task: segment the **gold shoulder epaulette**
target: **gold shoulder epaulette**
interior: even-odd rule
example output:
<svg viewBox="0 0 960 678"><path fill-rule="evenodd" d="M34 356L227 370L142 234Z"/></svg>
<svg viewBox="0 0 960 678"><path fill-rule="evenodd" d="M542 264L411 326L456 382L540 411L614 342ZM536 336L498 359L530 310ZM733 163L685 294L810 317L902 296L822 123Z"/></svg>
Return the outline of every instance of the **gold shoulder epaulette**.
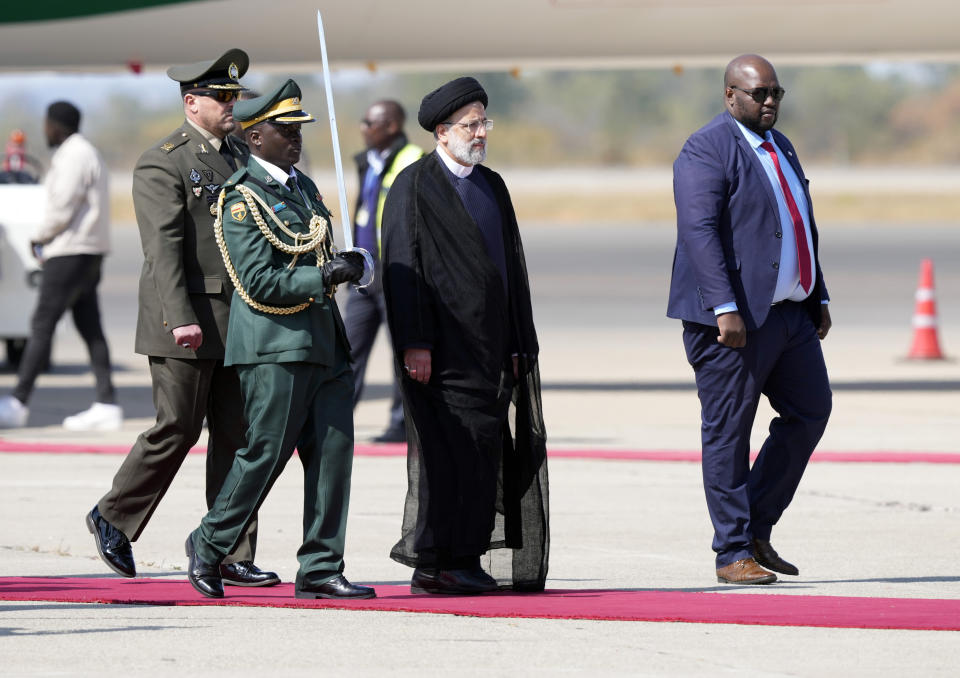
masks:
<svg viewBox="0 0 960 678"><path fill-rule="evenodd" d="M159 147L159 149L165 153L169 153L176 148L186 143L190 139L185 132L178 130L177 132L167 137Z"/></svg>

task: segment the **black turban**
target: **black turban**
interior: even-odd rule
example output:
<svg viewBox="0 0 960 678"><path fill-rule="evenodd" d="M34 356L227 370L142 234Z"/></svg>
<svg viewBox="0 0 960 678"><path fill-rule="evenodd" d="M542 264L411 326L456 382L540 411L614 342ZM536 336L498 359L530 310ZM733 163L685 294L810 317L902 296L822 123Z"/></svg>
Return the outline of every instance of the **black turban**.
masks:
<svg viewBox="0 0 960 678"><path fill-rule="evenodd" d="M448 116L465 105L478 101L486 107L488 103L488 96L478 81L471 77L460 77L445 84L426 95L422 100L418 115L418 123L429 132L434 132L437 125L447 120Z"/></svg>
<svg viewBox="0 0 960 678"><path fill-rule="evenodd" d="M74 132L78 131L81 115L79 110L73 105L65 101L58 101L49 105L47 112L47 118L58 123L68 130Z"/></svg>

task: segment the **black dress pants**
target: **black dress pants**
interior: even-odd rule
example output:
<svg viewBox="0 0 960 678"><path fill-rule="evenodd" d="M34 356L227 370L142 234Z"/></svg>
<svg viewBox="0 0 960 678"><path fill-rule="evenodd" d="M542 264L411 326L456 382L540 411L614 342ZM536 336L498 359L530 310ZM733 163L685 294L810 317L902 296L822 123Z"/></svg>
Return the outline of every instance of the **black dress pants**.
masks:
<svg viewBox="0 0 960 678"><path fill-rule="evenodd" d="M101 278L102 255L85 254L54 257L44 262L38 301L31 323L31 333L20 364L17 385L12 395L24 403L28 402L38 375L49 362L53 335L59 320L68 309L72 311L74 324L87 346L96 382L96 402L115 404L115 393L112 381L108 346L101 325L97 288Z"/></svg>

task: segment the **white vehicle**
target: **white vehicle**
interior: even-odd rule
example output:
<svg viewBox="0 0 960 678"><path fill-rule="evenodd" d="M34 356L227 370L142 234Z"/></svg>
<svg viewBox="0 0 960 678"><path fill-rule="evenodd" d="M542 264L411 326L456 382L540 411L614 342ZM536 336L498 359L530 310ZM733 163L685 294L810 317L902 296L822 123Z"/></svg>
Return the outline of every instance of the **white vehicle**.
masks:
<svg viewBox="0 0 960 678"><path fill-rule="evenodd" d="M41 274L40 267L31 250L30 239L42 214L46 198L43 187L39 184L13 183L0 185L0 339L5 341L8 361L14 368L18 365L30 333L30 322L36 303Z"/></svg>

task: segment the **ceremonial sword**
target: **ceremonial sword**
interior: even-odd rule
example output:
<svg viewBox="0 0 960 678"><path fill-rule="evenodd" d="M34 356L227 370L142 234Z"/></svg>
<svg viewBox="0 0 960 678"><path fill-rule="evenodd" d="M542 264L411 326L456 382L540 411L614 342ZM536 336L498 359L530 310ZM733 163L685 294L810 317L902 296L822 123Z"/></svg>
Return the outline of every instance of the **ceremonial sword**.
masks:
<svg viewBox="0 0 960 678"><path fill-rule="evenodd" d="M352 230L347 202L339 141L335 115L324 29L321 14L318 9L317 14L318 30L322 60L322 69L325 88L327 107L331 131L331 139L334 157L338 188L338 195L340 210L340 219L343 233L344 251L352 251L361 254L364 260L364 275L356 285L361 288L365 287L372 282L374 274L374 261L372 256L367 250L354 246Z"/></svg>

